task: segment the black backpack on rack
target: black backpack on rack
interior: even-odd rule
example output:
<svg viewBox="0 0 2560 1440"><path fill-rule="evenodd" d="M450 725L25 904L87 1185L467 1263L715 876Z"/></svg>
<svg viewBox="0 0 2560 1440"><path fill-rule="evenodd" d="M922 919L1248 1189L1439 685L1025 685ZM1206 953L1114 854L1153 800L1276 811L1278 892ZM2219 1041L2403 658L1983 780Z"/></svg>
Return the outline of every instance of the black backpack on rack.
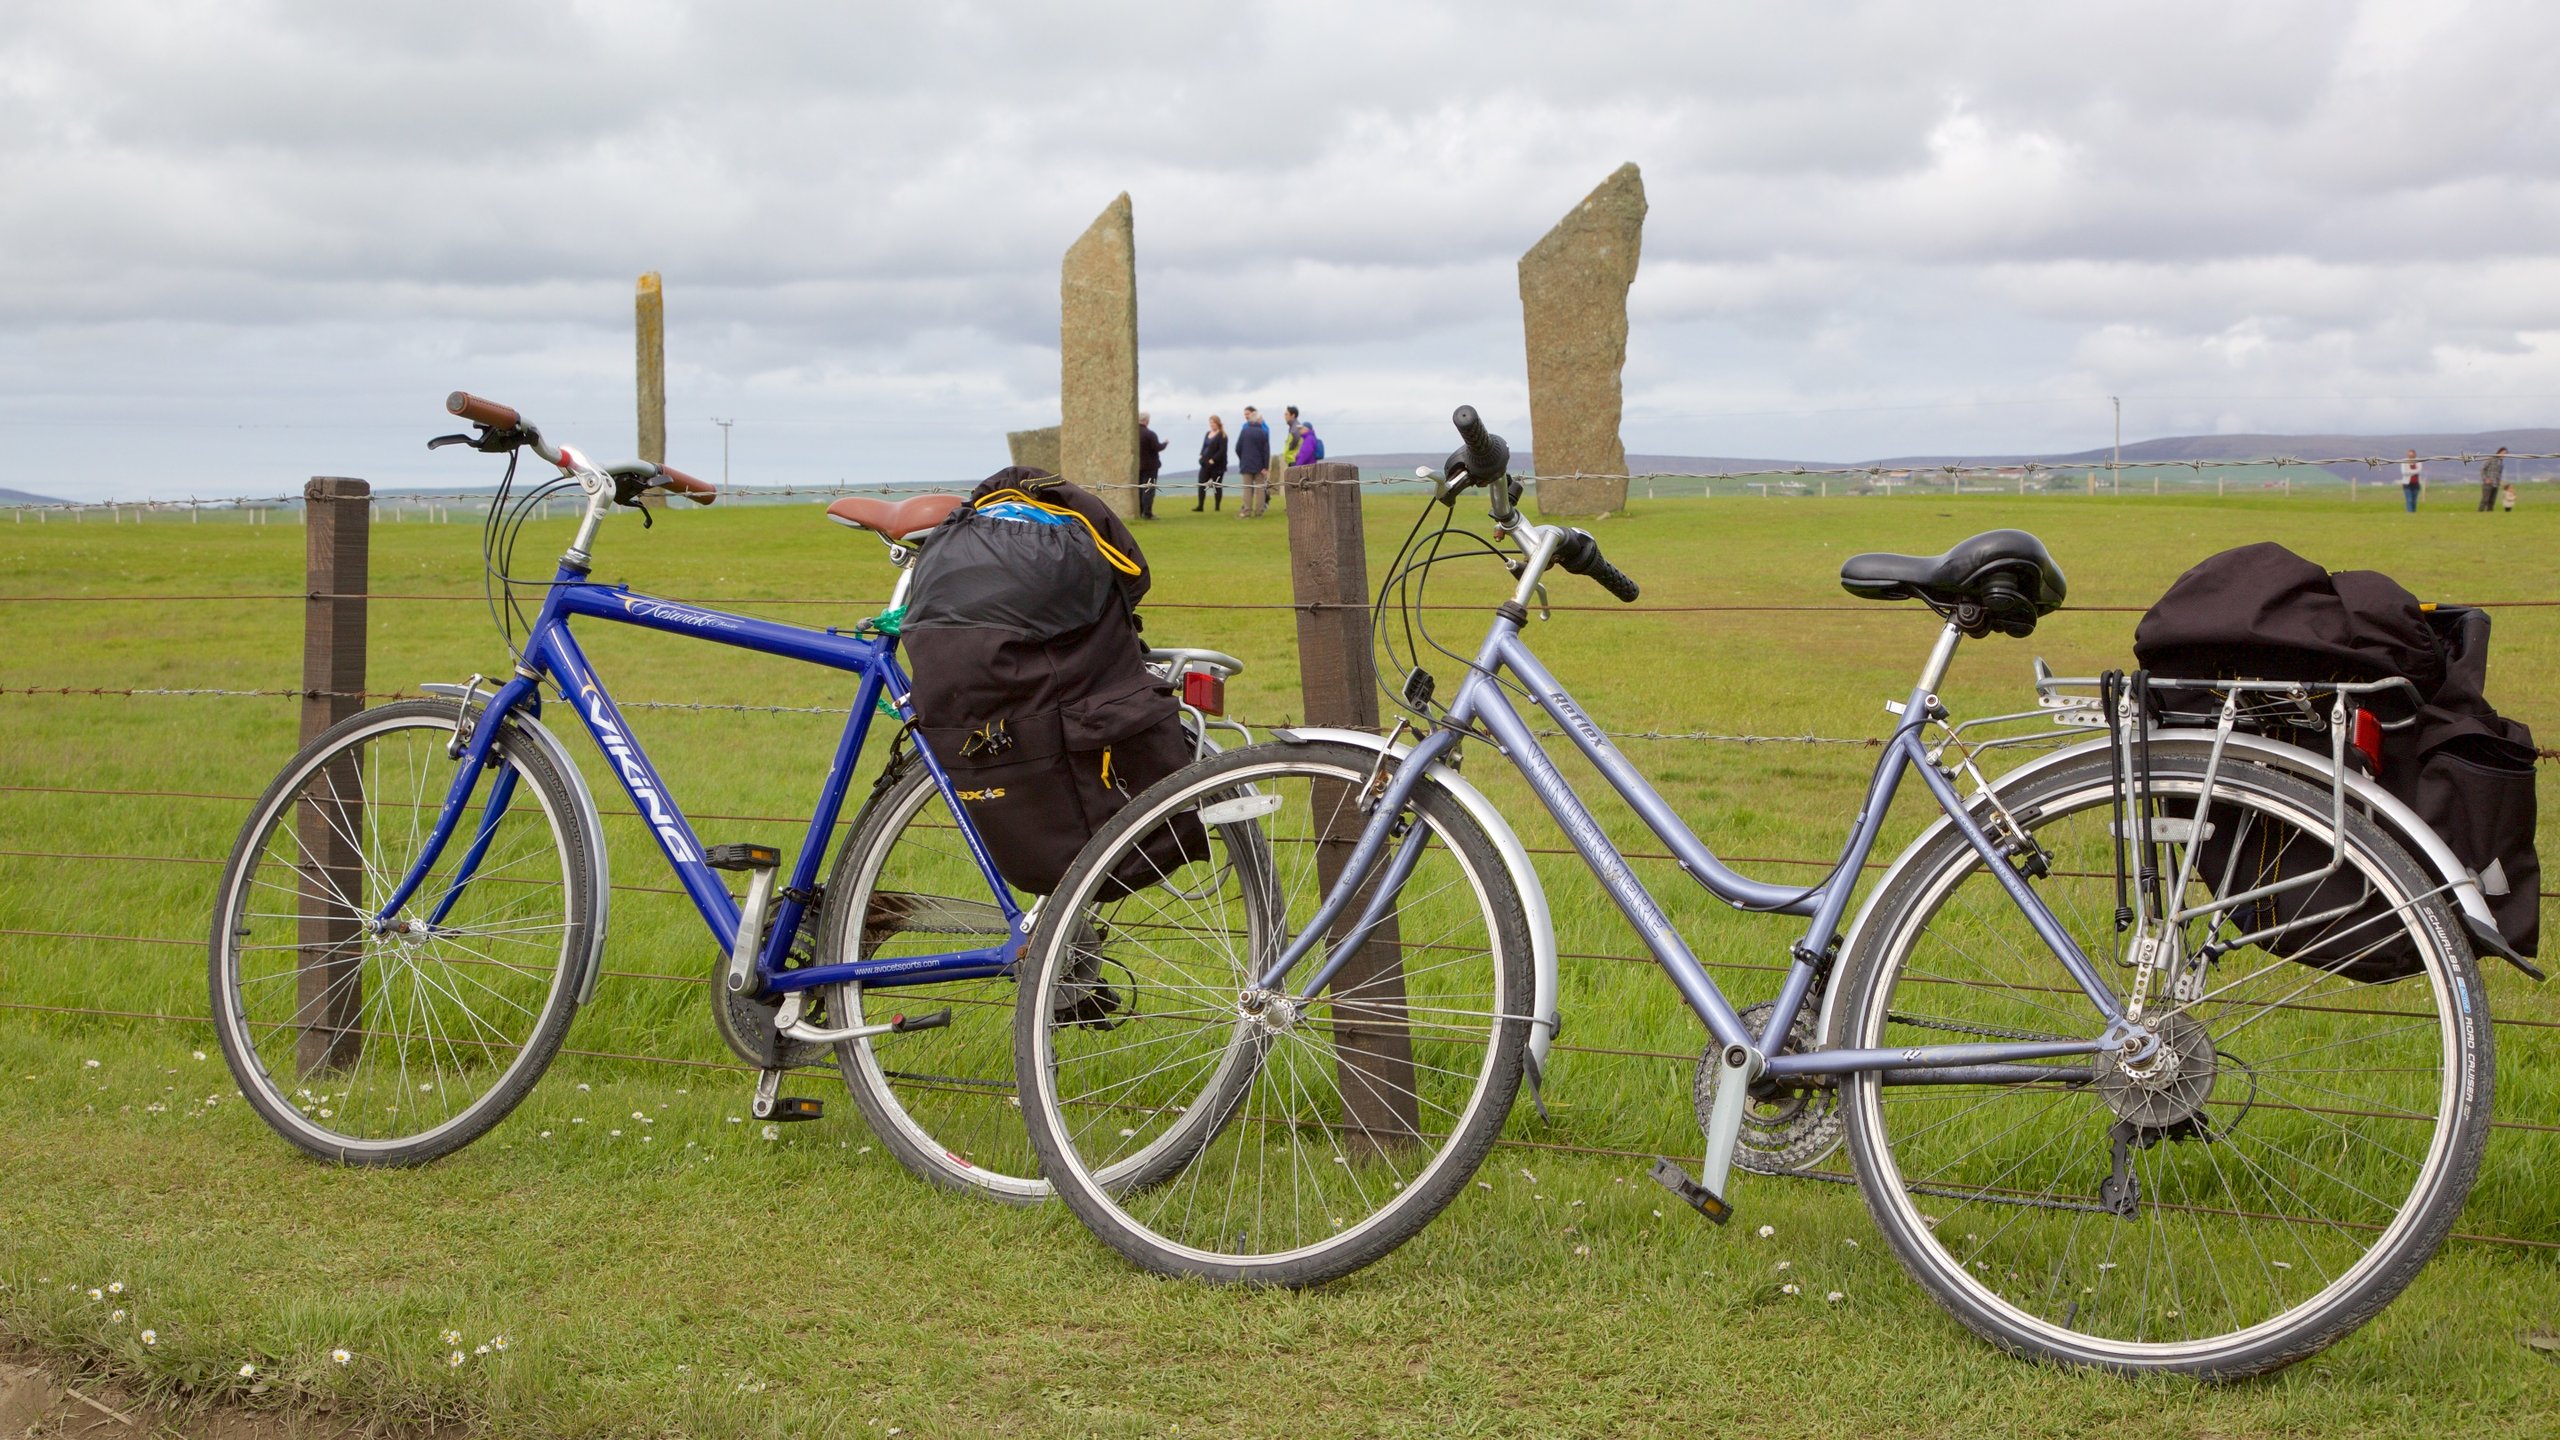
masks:
<svg viewBox="0 0 2560 1440"><path fill-rule="evenodd" d="M2377 716L2409 724L2379 731L2375 755L2349 747L2350 763L2378 764L2375 781L2424 819L2475 877L2505 940L2524 956L2538 953L2539 894L2533 737L2525 724L2497 714L2485 698L2490 616L2476 607L2423 604L2390 577L2371 571L2329 572L2278 544L2263 542L2213 555L2181 576L2143 616L2133 641L2137 660L2156 677L2356 682L2403 676L2417 688L2416 707L2384 691L2368 698ZM2387 948L2359 955L2351 942L2332 939L2288 948L2280 935L2268 947L2275 953L2360 979L2394 979L2418 970L2417 956ZM2256 903L2252 929L2355 901L2353 878L2342 875ZM2299 843L2241 858L2260 884L2325 866L2328 846ZM2331 737L2299 726L2262 726L2280 738L2328 754ZM2182 711L2218 710L2218 699L2170 695L2166 704ZM2218 869L2231 857L2211 838L2203 844L2202 866ZM2321 935L2352 934L2354 918L2322 927Z"/></svg>
<svg viewBox="0 0 2560 1440"><path fill-rule="evenodd" d="M1087 491L1039 470L1016 467L994 473L933 532L920 551L900 628L919 735L944 768L998 869L1015 888L1042 895L1054 890L1086 841L1136 793L1191 761L1195 752L1170 685L1147 668L1135 610L1152 580L1142 554L1124 522ZM1168 825L1125 861L1109 883L1119 894L1142 888L1206 852L1205 833L1187 814Z"/></svg>

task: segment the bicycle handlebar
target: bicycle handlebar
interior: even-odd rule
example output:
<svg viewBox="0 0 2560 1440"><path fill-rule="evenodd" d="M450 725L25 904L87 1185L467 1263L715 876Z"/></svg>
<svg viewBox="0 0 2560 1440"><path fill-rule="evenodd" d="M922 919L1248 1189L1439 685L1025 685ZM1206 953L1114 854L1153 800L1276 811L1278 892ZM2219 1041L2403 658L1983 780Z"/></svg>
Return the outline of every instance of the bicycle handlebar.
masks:
<svg viewBox="0 0 2560 1440"><path fill-rule="evenodd" d="M1479 484L1488 490L1494 518L1506 521L1513 512L1514 495L1506 480L1510 453L1507 443L1499 436L1487 431L1477 411L1470 405L1460 405L1451 417L1462 441L1462 451L1451 456L1446 468L1452 471L1463 469L1466 477L1449 491L1450 500L1465 489Z"/></svg>
<svg viewBox="0 0 2560 1440"><path fill-rule="evenodd" d="M670 466L661 464L656 468L667 489L701 505L710 505L717 498L717 487Z"/></svg>
<svg viewBox="0 0 2560 1440"><path fill-rule="evenodd" d="M1634 580L1605 559L1595 538L1580 529L1569 529L1555 551L1555 563L1570 572L1588 577L1623 603L1633 603L1640 597L1640 588Z"/></svg>
<svg viewBox="0 0 2560 1440"><path fill-rule="evenodd" d="M500 429L521 428L522 415L510 407L457 390L449 394L446 403L447 412L473 423Z"/></svg>

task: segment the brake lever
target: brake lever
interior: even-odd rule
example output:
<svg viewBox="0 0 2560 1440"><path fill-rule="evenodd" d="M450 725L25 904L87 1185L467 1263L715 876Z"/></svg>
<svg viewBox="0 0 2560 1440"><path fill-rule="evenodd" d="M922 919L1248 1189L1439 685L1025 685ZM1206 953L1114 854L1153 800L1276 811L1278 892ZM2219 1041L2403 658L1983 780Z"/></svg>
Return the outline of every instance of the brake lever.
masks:
<svg viewBox="0 0 2560 1440"><path fill-rule="evenodd" d="M470 436L459 434L451 434L434 438L427 442L427 447L431 450L451 445L470 445L474 442Z"/></svg>
<svg viewBox="0 0 2560 1440"><path fill-rule="evenodd" d="M1546 585L1541 579L1534 587L1534 593L1537 599L1540 619L1550 621L1552 617L1548 592Z"/></svg>
<svg viewBox="0 0 2560 1440"><path fill-rule="evenodd" d="M613 475L612 479L615 487L614 504L636 509L642 514L644 530L653 528L654 520L642 498L651 487L644 478L626 475Z"/></svg>

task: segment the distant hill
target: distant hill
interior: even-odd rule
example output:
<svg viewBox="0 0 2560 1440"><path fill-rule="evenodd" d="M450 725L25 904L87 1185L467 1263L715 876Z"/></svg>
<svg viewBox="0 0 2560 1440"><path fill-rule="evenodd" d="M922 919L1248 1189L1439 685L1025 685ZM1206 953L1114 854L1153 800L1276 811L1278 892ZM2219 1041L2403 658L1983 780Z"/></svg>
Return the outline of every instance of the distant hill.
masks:
<svg viewBox="0 0 2560 1440"><path fill-rule="evenodd" d="M0 488L0 505L52 505L68 503L55 497L41 495L8 488Z"/></svg>
<svg viewBox="0 0 2560 1440"><path fill-rule="evenodd" d="M2323 466L2330 474L2397 483L2396 459L2413 448L2421 455L2489 455L2502 445L2517 454L2560 454L2560 428L2527 428L2474 433L2298 434L2240 434L2167 437L2127 443L2122 450L2124 463L2287 458L2307 460L2378 456L2385 464L2370 467L2360 464ZM2035 463L2065 470L2104 465L2110 459L2110 446L2065 453L1913 454L1854 460L1642 454L1629 455L1630 473L1668 475L1747 475L1811 469L1882 467L1900 469L1953 465L1989 468ZM1410 472L1417 465L1437 466L1447 457L1445 452L1378 452L1331 457L1373 470ZM2560 475L2560 460L2512 460L2506 473L2517 479ZM2441 462L2428 466L2429 477L2443 482L2476 472L2476 464ZM1521 450L1514 457L1519 469L1534 473L1535 453Z"/></svg>

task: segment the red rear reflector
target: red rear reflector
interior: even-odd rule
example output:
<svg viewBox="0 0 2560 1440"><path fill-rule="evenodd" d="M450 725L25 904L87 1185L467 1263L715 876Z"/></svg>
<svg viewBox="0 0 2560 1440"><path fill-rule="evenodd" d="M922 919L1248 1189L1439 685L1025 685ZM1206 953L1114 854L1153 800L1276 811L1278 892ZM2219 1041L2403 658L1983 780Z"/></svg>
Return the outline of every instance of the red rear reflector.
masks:
<svg viewBox="0 0 2560 1440"><path fill-rule="evenodd" d="M1210 716L1222 716L1224 712L1224 676L1197 670L1186 672L1182 678L1183 702Z"/></svg>
<svg viewBox="0 0 2560 1440"><path fill-rule="evenodd" d="M2372 775L2379 779L2383 769L2382 752L2382 732L2380 723L2372 711L2360 708L2353 713L2350 743L2367 761Z"/></svg>

